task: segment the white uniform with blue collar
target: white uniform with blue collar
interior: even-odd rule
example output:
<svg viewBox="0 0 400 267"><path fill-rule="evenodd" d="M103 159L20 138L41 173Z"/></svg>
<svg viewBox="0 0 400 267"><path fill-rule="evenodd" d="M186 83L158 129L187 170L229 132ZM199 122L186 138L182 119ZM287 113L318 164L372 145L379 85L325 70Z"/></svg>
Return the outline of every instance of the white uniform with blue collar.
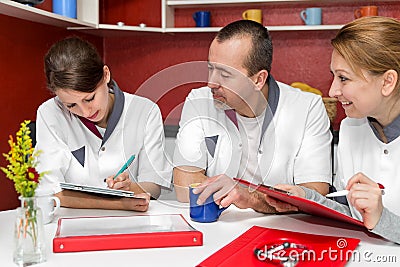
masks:
<svg viewBox="0 0 400 267"><path fill-rule="evenodd" d="M329 130L330 124L324 105L320 96L300 91L282 83L278 83L270 76L268 105L273 109L267 108L262 128L261 140L259 140L258 151L249 151L249 153L258 153L256 157L262 182L257 177L245 178L251 182L273 185L280 183L293 184L312 182L325 182L331 184L331 161L330 157L331 135ZM234 121L228 117L228 113L215 107L214 102L210 88L205 87L198 89L194 89L187 97L183 108L174 156L174 166L194 166L206 170L206 175L210 177L215 175L224 174L230 177L237 177L241 163L243 142L248 142L242 138Z"/></svg>
<svg viewBox="0 0 400 267"><path fill-rule="evenodd" d="M128 169L130 178L135 182L152 182L166 188L170 188L172 175L171 168L164 149L164 136L163 125L160 111L157 105L145 98L122 92L115 83L114 89L115 101L103 139L99 138L83 124L80 118L70 112L62 106L57 97L48 100L39 107L37 113L37 142L36 149L42 151L39 157L38 171L47 173L40 182L40 187L50 187L54 193L61 192L59 182L65 182L105 187L104 178L115 174L133 153L137 157Z"/></svg>
<svg viewBox="0 0 400 267"><path fill-rule="evenodd" d="M359 119L347 118L342 121L339 135L338 158L338 172L336 176L335 183L337 190L344 189L351 177L359 172L361 172L374 181L385 186L385 194L382 199L383 205L391 211L400 216L400 194L398 193L400 189L400 179L398 179L400 172L400 164L398 164L400 156L400 138L398 137L394 140L386 144L381 141L377 138L368 122L367 118ZM362 220L361 214L351 205L350 206L354 218Z"/></svg>

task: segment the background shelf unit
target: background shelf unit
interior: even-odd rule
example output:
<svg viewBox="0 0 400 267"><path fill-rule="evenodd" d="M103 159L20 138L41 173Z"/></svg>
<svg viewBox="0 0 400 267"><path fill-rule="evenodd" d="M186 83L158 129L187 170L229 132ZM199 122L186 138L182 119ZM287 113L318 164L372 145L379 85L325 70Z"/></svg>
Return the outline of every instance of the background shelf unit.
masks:
<svg viewBox="0 0 400 267"><path fill-rule="evenodd" d="M0 0L0 14L2 14L26 20L65 28L76 27L89 27L96 28L98 24L98 17L99 9L98 0L77 0L77 15L78 19L70 18L63 16L44 10L19 3L14 1L8 0Z"/></svg>

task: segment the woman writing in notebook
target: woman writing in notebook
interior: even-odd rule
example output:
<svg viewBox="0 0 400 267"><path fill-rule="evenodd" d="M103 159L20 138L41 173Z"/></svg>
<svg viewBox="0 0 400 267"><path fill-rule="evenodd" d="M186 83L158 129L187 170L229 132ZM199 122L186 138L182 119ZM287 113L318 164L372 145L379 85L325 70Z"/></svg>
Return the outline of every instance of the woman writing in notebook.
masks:
<svg viewBox="0 0 400 267"><path fill-rule="evenodd" d="M347 116L341 123L338 150L338 169L334 184L338 190L345 189L350 190L347 196L348 206L340 204L324 197L313 191L303 187L284 185L276 187L287 190L298 196L302 196L320 203L361 220L367 229L392 241L400 244L400 163L400 63L400 22L394 19L382 17L366 17L354 21L344 26L332 41L333 49L331 60L331 71L333 75L333 80L329 93L330 97L336 97L343 107ZM268 199L267 201L279 211L285 211L295 208L281 202ZM386 187L384 197L378 183Z"/></svg>
<svg viewBox="0 0 400 267"><path fill-rule="evenodd" d="M48 89L56 96L41 105L37 112L37 149L42 151L39 159L38 170L47 172L39 186L49 189L60 198L62 206L77 208L96 208L133 210L146 211L149 203L149 194L156 198L160 195L161 187L170 188L171 171L164 156L164 135L161 115L158 106L147 99L122 92L111 76L111 70L103 62L93 45L77 37L72 37L60 41L53 45L45 56L45 71ZM88 194L66 190L62 191L59 182L64 182L133 191L141 198L106 198ZM126 171L117 173L132 155L136 158Z"/></svg>

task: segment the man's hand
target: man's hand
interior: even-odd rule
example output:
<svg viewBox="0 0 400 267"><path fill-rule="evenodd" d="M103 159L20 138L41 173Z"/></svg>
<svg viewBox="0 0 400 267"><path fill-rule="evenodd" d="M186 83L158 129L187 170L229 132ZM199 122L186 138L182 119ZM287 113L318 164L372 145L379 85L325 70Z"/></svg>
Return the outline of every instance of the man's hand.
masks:
<svg viewBox="0 0 400 267"><path fill-rule="evenodd" d="M199 204L204 203L210 195L214 194L213 198L215 202L223 207L227 207L232 204L242 209L248 208L252 208L256 211L264 213L272 213L276 212L265 200L265 195L259 192L249 188L238 185L240 184L224 174L222 174L210 178L205 181L200 185L192 191L196 194L200 194L198 201Z"/></svg>
<svg viewBox="0 0 400 267"><path fill-rule="evenodd" d="M283 212L298 211L297 207L285 202L280 201L267 195L266 196L266 202L273 207L279 212ZM293 195L300 197L305 197L305 193L303 189L301 187L292 185L283 184L279 184L274 186L274 188L284 190L289 192Z"/></svg>
<svg viewBox="0 0 400 267"><path fill-rule="evenodd" d="M240 193L236 191L238 191L238 187L237 183L232 179L224 174L220 175L217 175L206 180L193 190L193 193L197 194L201 193L198 199L198 204L203 204L210 195L213 195L214 201L223 207L227 207L228 206L240 198Z"/></svg>

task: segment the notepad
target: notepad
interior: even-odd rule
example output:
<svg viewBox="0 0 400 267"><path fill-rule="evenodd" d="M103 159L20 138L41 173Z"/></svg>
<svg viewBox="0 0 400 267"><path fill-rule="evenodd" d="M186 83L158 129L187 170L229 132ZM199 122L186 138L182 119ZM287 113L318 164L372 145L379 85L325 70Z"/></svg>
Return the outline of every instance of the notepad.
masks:
<svg viewBox="0 0 400 267"><path fill-rule="evenodd" d="M201 246L203 242L202 233L194 228L185 220L181 214L165 214L161 215L112 216L92 217L59 218L58 227L53 242L53 252L71 252L141 248L155 248L179 246Z"/></svg>
<svg viewBox="0 0 400 267"><path fill-rule="evenodd" d="M104 188L86 185L76 184L70 183L60 182L61 189L79 191L89 193L111 197L109 196L120 197L127 197L131 198L135 197L134 192L130 191L112 189L108 188Z"/></svg>

